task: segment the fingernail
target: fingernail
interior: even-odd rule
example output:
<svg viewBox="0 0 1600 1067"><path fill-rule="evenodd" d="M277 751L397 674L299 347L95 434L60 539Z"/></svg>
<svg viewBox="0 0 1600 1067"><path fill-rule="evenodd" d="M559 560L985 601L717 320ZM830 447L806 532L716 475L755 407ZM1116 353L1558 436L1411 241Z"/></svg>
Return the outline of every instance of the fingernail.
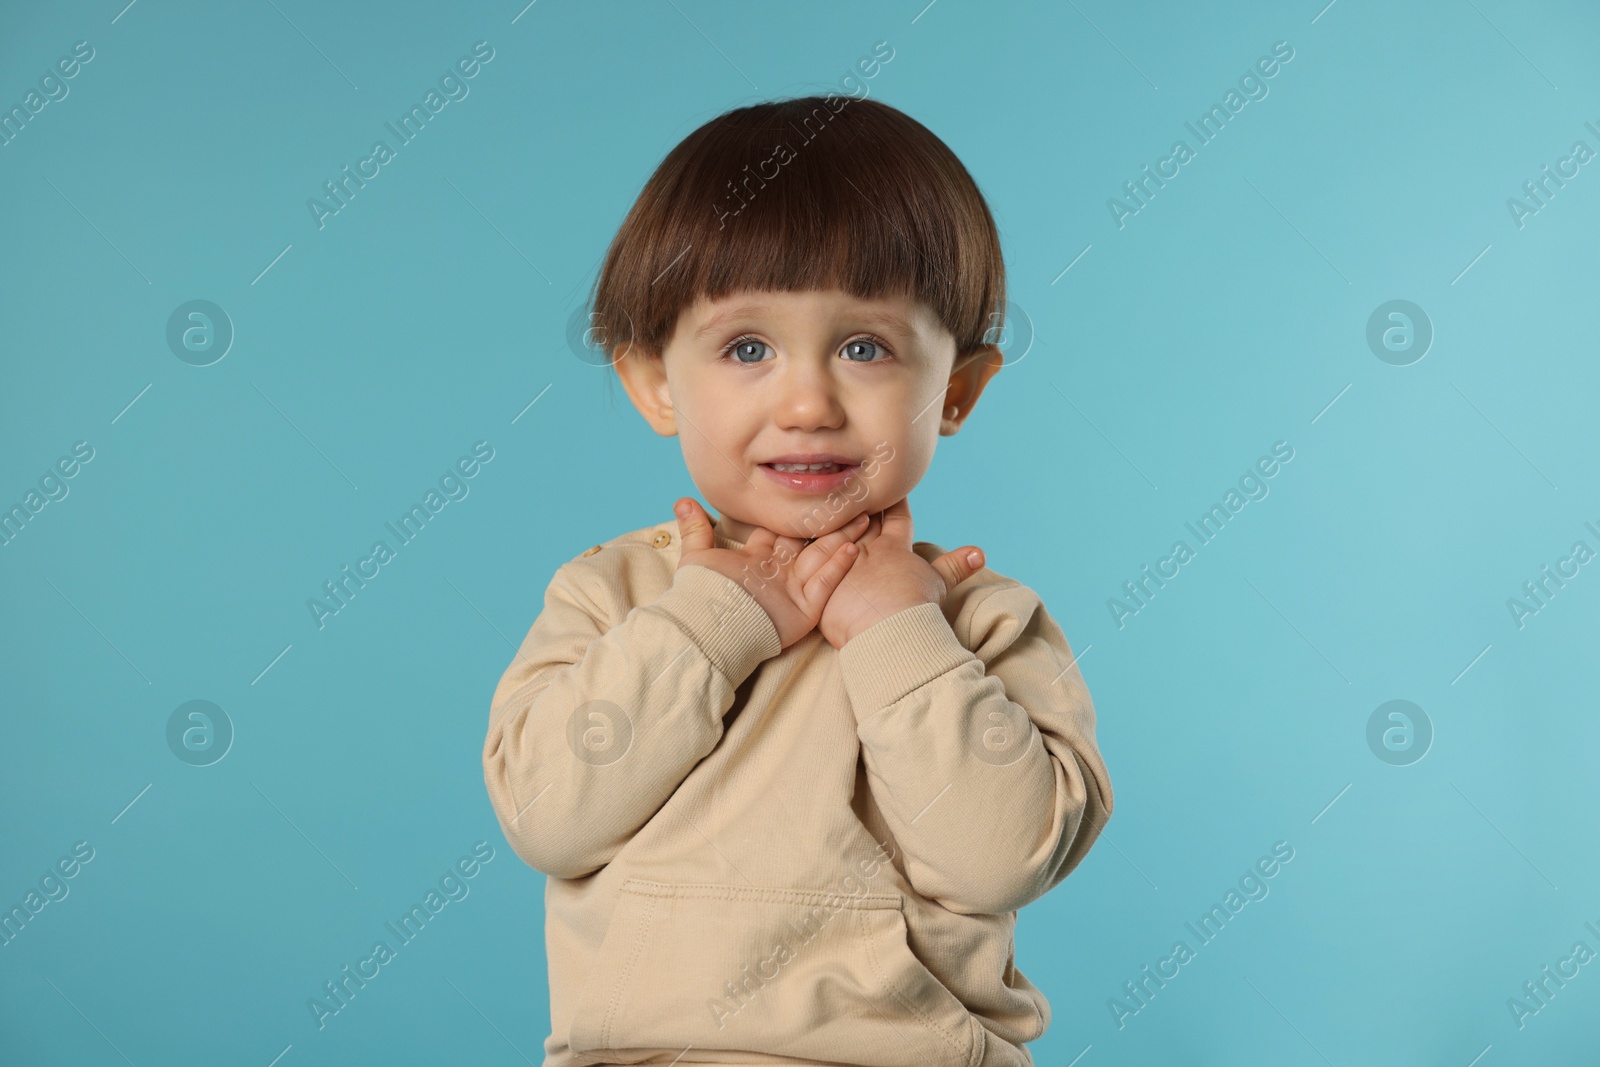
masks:
<svg viewBox="0 0 1600 1067"><path fill-rule="evenodd" d="M690 508L689 503L686 501L679 501L675 507L675 512L680 516L688 515Z"/></svg>
<svg viewBox="0 0 1600 1067"><path fill-rule="evenodd" d="M982 564L982 555L977 551L972 551L967 554L967 559L970 564L975 567L980 567Z"/></svg>

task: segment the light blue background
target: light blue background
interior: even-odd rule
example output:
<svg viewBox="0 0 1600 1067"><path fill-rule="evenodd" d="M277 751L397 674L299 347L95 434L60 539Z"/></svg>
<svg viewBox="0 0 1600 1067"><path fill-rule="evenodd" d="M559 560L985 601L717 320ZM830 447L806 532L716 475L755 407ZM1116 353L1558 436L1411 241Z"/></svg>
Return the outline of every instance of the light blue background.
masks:
<svg viewBox="0 0 1600 1067"><path fill-rule="evenodd" d="M1032 1051L1040 1064L1498 1065L1572 1063L1600 1037L1600 964L1590 964L1519 1030L1505 1002L1600 923L1594 777L1600 565L1590 564L1519 630L1505 603L1600 521L1594 325L1600 162L1588 166L1519 229L1505 203L1600 123L1596 10L1575 2L999 4L954 0L774 7L698 1L381 4L98 2L9 6L0 20L0 105L10 108L80 39L96 56L1 154L0 504L8 508L78 439L96 456L0 555L4 736L0 905L10 908L79 839L97 854L0 955L0 1060L15 1064L538 1063L548 1026L541 882L501 838L480 775L489 697L558 565L592 544L668 518L673 497L694 492L678 454L566 342L566 321L642 182L671 145L719 111L763 99L829 90L882 39L896 54L867 85L943 137L973 172L1002 227L1012 295L1036 333L912 496L919 539L984 547L992 567L1037 589L1082 656L1117 797L1113 822L1079 871L1021 916L1017 964L1049 996L1054 1020ZM320 1033L305 1003L481 839L497 858ZM305 204L480 39L496 51L469 87L320 231ZM496 458L320 632L304 605L480 439ZM1105 605L1280 439L1296 456L1197 558L1120 630ZM1280 39L1295 58L1121 230L1105 204ZM1280 839L1296 858L1123 1029L1106 1006ZM225 707L238 734L222 762L192 768L166 747L168 715L196 697ZM197 297L222 305L238 332L226 359L194 368L166 348L167 316ZM1391 367L1366 347L1367 316L1397 297L1423 306L1437 334L1420 363ZM1367 748L1368 715L1395 697L1421 705L1437 734L1424 760L1392 767Z"/></svg>

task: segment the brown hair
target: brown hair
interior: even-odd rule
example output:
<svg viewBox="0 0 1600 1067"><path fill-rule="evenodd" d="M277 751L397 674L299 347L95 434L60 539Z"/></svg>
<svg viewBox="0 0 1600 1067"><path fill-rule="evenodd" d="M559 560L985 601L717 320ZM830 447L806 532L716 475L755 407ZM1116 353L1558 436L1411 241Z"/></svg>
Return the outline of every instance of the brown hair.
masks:
<svg viewBox="0 0 1600 1067"><path fill-rule="evenodd" d="M984 198L965 167L945 143L915 119L879 101L829 94L762 103L730 110L699 127L672 149L649 178L608 249L594 288L591 322L604 327L604 346L612 362L633 353L657 358L664 350L682 310L702 296L713 300L744 289L787 291L837 288L864 300L903 294L926 303L955 338L957 357L997 338L1005 303L1004 267L998 233Z"/></svg>

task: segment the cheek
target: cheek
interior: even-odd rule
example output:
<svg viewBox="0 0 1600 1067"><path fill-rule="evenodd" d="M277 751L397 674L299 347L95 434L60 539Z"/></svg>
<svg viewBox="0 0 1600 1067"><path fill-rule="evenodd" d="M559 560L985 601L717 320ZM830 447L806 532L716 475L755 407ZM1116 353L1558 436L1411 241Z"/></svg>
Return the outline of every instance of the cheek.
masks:
<svg viewBox="0 0 1600 1067"><path fill-rule="evenodd" d="M752 483L759 485L758 472L747 472L744 465L750 460L751 421L744 415L728 416L727 411L741 409L725 407L718 396L703 389L696 389L688 393L687 402L681 393L674 397L678 410L677 429L684 463L693 481L707 495L714 493L722 500L750 492Z"/></svg>
<svg viewBox="0 0 1600 1067"><path fill-rule="evenodd" d="M879 507L887 506L907 496L929 469L934 454L932 440L925 441L922 434L914 432L897 441L891 439L892 455L884 448L883 454L890 457L878 463L876 476L871 481L873 503Z"/></svg>
<svg viewBox="0 0 1600 1067"><path fill-rule="evenodd" d="M728 412L741 410L734 399L716 387L716 382L694 375L679 377L670 383L669 390L676 417L676 428L685 456L703 462L716 461L726 468L728 462L721 459L719 453L735 460L737 455L728 451L729 441L738 437L739 427L730 423Z"/></svg>
<svg viewBox="0 0 1600 1067"><path fill-rule="evenodd" d="M939 439L939 418L942 413L942 400L930 405L925 399L918 405L914 397L909 399L893 420L885 420L882 429L875 428L869 433L871 445L877 448L876 454L883 457L877 464L878 472L873 481L882 485L880 492L892 488L898 494L890 503L909 492L930 468ZM931 387L918 393L923 396L933 395Z"/></svg>
<svg viewBox="0 0 1600 1067"><path fill-rule="evenodd" d="M709 441L697 428L684 429L680 423L679 436L686 468L695 482L703 486L743 484L743 480L729 461L738 462L737 453L729 453L722 442L713 437Z"/></svg>

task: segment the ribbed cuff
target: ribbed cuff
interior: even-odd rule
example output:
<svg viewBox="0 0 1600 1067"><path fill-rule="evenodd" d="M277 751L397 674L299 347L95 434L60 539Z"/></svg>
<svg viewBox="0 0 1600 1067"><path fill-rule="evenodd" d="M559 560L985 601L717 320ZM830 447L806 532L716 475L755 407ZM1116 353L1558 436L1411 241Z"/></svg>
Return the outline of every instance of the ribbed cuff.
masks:
<svg viewBox="0 0 1600 1067"><path fill-rule="evenodd" d="M863 630L846 642L839 652L840 672L858 723L931 680L976 658L955 635L939 604L927 603L897 612Z"/></svg>
<svg viewBox="0 0 1600 1067"><path fill-rule="evenodd" d="M671 586L650 606L666 613L689 637L735 687L742 683L761 662L783 651L776 627L754 596L729 577L702 565L690 564L676 569Z"/></svg>

